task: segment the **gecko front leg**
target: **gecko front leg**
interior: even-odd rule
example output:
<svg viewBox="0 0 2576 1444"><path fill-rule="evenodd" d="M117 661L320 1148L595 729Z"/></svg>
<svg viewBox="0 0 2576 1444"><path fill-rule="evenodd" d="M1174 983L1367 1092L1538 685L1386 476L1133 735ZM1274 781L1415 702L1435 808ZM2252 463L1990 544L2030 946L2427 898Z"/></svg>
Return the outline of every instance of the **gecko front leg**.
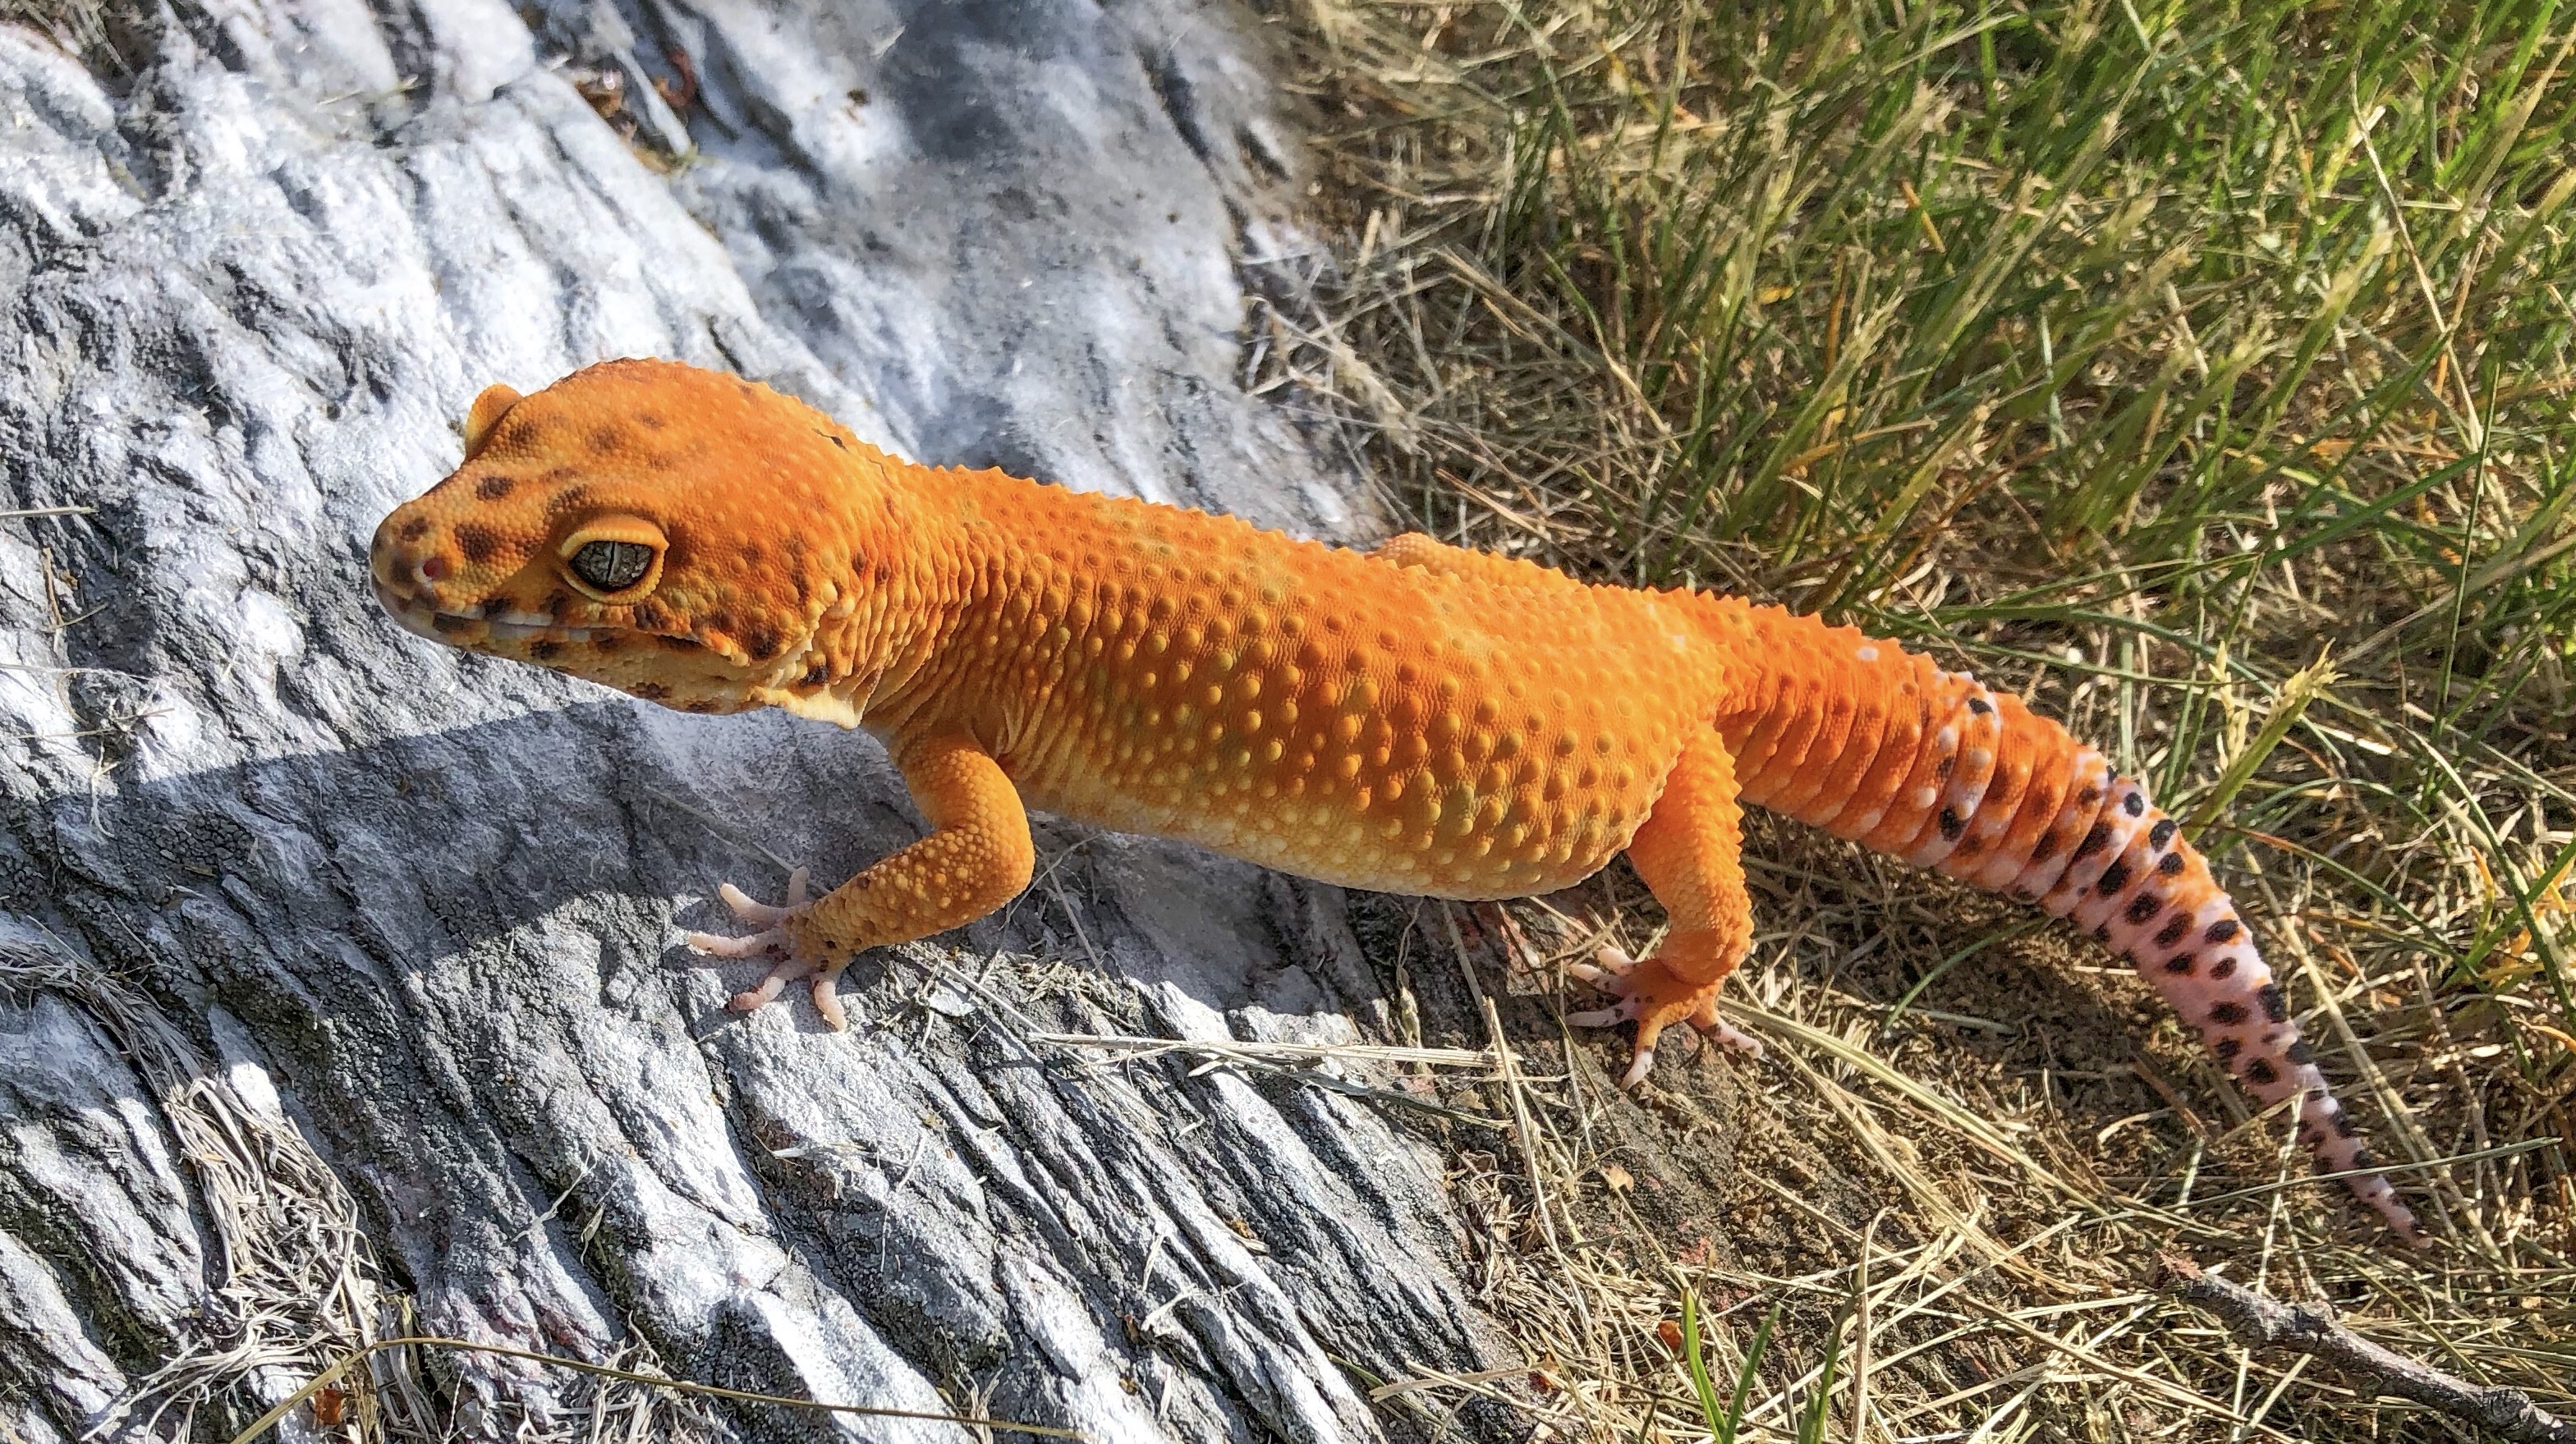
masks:
<svg viewBox="0 0 2576 1444"><path fill-rule="evenodd" d="M805 902L805 869L792 873L785 907L762 905L728 883L719 892L739 920L764 930L739 938L691 931L686 944L715 958L773 957L779 960L760 985L731 997L727 1008L745 1013L775 999L788 982L809 978L816 1010L835 1031L847 1026L836 992L838 976L857 952L955 928L997 909L1025 888L1033 873L1034 853L1022 800L1002 768L980 745L962 734L947 733L895 745L895 759L910 792L932 827L928 835L872 865L817 901Z"/></svg>

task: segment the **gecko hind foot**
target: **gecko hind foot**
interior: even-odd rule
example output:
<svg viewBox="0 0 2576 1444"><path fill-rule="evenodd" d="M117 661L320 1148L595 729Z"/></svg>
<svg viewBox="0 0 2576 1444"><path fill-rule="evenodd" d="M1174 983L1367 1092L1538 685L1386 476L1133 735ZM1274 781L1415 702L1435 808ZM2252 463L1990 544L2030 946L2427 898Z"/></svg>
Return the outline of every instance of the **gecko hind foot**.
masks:
<svg viewBox="0 0 2576 1444"><path fill-rule="evenodd" d="M1573 976L1618 999L1611 1007L1566 1014L1566 1023L1579 1027L1605 1027L1632 1021L1639 1024L1636 1052L1619 1085L1623 1089L1634 1087L1652 1070L1656 1040L1663 1028L1674 1022L1687 1022L1705 1039L1744 1057L1759 1058L1764 1052L1762 1043L1728 1024L1716 1011L1717 983L1693 984L1672 976L1659 959L1635 960L1619 948L1605 944L1597 949L1594 964L1574 963L1567 969Z"/></svg>
<svg viewBox="0 0 2576 1444"><path fill-rule="evenodd" d="M790 873L784 906L760 903L729 882L719 886L719 895L740 922L761 927L762 931L738 937L692 931L683 935L686 945L719 961L762 957L779 959L757 987L730 996L727 1010L746 1014L776 999L789 982L810 979L809 989L816 1008L827 1026L837 1032L847 1028L847 1017L835 993L839 969L799 952L789 926L808 909L808 869L799 866Z"/></svg>

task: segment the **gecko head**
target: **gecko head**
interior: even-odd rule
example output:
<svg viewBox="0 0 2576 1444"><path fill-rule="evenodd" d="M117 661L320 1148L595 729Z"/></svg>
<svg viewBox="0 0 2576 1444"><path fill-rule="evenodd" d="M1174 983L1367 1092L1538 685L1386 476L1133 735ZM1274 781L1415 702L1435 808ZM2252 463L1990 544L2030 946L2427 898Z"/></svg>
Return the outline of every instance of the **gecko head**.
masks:
<svg viewBox="0 0 2576 1444"><path fill-rule="evenodd" d="M465 422L465 462L450 476L382 520L371 545L370 566L378 599L408 629L439 642L571 673L683 710L724 713L768 704L851 723L854 702L833 689L868 668L869 577L884 572L897 531L885 458L822 413L756 383L665 361L625 360L593 365L527 397L500 385L478 395Z"/></svg>

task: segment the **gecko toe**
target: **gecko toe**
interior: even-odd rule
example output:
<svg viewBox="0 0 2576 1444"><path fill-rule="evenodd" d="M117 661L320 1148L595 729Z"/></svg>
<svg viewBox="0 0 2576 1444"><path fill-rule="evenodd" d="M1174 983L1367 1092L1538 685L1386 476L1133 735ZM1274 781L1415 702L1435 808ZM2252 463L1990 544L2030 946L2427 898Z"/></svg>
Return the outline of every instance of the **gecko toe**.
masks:
<svg viewBox="0 0 2576 1444"><path fill-rule="evenodd" d="M789 906L781 907L759 903L730 882L719 886L719 895L740 921L759 926L772 926L787 917L800 902L802 869L791 877Z"/></svg>
<svg viewBox="0 0 2576 1444"><path fill-rule="evenodd" d="M1630 1066L1623 1075L1618 1086L1624 1090L1633 1088L1643 1081L1653 1069L1656 1051L1651 1047L1644 1047L1636 1050Z"/></svg>
<svg viewBox="0 0 2576 1444"><path fill-rule="evenodd" d="M691 948L718 958L732 960L772 955L785 947L783 930L773 927L762 932L736 937L694 931L684 934L684 942Z"/></svg>
<svg viewBox="0 0 2576 1444"><path fill-rule="evenodd" d="M1582 1028L1610 1027L1622 1022L1633 1020L1636 1015L1634 1000L1624 1000L1615 1006L1566 1014L1564 1021L1570 1026Z"/></svg>
<svg viewBox="0 0 2576 1444"><path fill-rule="evenodd" d="M1704 1023L1694 1017L1691 1022L1703 1037L1730 1052L1749 1059L1758 1059L1764 1056L1766 1046L1758 1039L1721 1020Z"/></svg>
<svg viewBox="0 0 2576 1444"><path fill-rule="evenodd" d="M837 997L837 970L824 970L814 977L811 984L811 996L817 1011L825 1025L835 1032L847 1031L848 1025L847 1015Z"/></svg>

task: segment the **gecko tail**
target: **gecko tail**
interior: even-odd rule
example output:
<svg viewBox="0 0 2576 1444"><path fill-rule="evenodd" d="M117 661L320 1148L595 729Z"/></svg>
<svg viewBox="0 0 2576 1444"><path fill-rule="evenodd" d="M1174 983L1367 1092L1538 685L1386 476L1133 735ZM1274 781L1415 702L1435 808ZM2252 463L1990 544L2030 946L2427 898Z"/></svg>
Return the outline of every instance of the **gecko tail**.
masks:
<svg viewBox="0 0 2576 1444"><path fill-rule="evenodd" d="M2301 1138L2323 1171L2345 1174L2350 1190L2410 1242L2421 1242L2416 1220L2375 1165L2356 1124L2331 1093L2244 921L2174 820L2153 805L2136 779L2118 777L2101 754L2009 693L1998 693L1886 641L1768 607L1747 607L1732 626L1753 684L1721 727L1733 751L1743 798L1908 861L2070 918L2140 971L2244 1086L2267 1105L2297 1099Z"/></svg>

